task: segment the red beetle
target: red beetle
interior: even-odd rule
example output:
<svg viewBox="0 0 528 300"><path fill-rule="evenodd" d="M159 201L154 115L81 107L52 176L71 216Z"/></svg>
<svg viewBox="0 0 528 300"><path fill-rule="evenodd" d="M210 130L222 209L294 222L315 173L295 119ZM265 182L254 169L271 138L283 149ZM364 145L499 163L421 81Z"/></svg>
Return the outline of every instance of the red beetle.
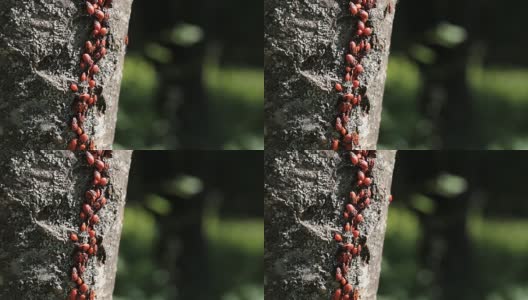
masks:
<svg viewBox="0 0 528 300"><path fill-rule="evenodd" d="M86 8L87 12L89 15L93 15L95 13L95 9L93 5L88 1L86 1Z"/></svg>
<svg viewBox="0 0 528 300"><path fill-rule="evenodd" d="M75 300L77 299L78 291L77 289L72 289L69 294L69 300Z"/></svg>
<svg viewBox="0 0 528 300"><path fill-rule="evenodd" d="M76 92L78 91L78 85L74 83L73 82L70 86L71 91Z"/></svg>
<svg viewBox="0 0 528 300"><path fill-rule="evenodd" d="M87 162L89 165L93 165L95 161L95 159L93 155L91 154L93 153L87 152L86 153L86 158Z"/></svg>
<svg viewBox="0 0 528 300"><path fill-rule="evenodd" d="M73 233L71 233L70 236L70 240L74 242L77 242L78 241L78 237L77 234Z"/></svg>
<svg viewBox="0 0 528 300"><path fill-rule="evenodd" d="M344 241L343 240L342 236L340 235L342 234L335 233L334 237L335 241L340 242Z"/></svg>

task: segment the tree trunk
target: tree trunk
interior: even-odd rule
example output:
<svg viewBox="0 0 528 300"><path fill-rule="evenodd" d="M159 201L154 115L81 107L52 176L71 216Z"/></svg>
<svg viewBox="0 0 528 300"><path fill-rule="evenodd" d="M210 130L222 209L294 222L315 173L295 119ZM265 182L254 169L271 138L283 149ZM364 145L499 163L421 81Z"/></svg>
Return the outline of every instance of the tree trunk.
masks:
<svg viewBox="0 0 528 300"><path fill-rule="evenodd" d="M92 18L87 15L84 1L64 1L2 0L0 4L0 73L3 77L0 81L0 117L0 149L66 149L66 145L73 135L68 128L68 123L73 113L72 106L74 95L69 89L70 82L77 82L81 73L79 63L85 43L91 36ZM97 76L97 84L102 90L98 103L103 107L90 109L83 127L86 132L100 149L111 149L113 141L118 107L118 101L125 50L124 39L127 33L132 0L113 1L113 8L109 8L110 18L110 30L106 56L98 63L101 71Z"/></svg>
<svg viewBox="0 0 528 300"><path fill-rule="evenodd" d="M327 1L269 0L264 3L265 17L265 48L264 52L265 78L265 113L266 117L265 146L269 149L329 149L329 140L335 131L333 127L336 119L337 101L340 97L334 89L334 83L343 81L345 65L344 58L355 29L355 22L348 11L349 1ZM390 0L378 0L376 8L370 9L369 24L372 24L374 34L371 39L373 49L360 61L366 71L359 76L362 87L366 88L366 95L369 108L354 108L350 116L351 120L346 127L350 131L358 131L361 149L376 149L382 109L382 103L394 13L394 2L389 9Z"/></svg>
<svg viewBox="0 0 528 300"><path fill-rule="evenodd" d="M73 287L70 277L70 272L74 262L74 244L69 238L70 232L77 232L80 221L79 215L85 192L90 184L93 170L87 166L84 156L68 151L0 151L0 158L0 227L0 299L64 299ZM106 205L97 213L100 217L100 221L95 227L101 241L98 258L91 257L87 265L87 270L82 276L86 283L97 292L97 299L112 299L117 263L117 259L122 223L131 153L130 151L114 151L114 158L107 159L110 165L110 196Z"/></svg>
<svg viewBox="0 0 528 300"><path fill-rule="evenodd" d="M265 226L265 297L271 299L330 299L331 295L338 287L335 278L336 255L338 248L332 236L336 232L341 232L343 223L342 213L355 175L349 159L332 151L270 152L265 154L265 191L264 204ZM366 244L370 252L370 263L355 257L346 279L359 288L361 300L375 299L380 273L384 235L394 163L395 151L378 151L373 171L374 183L373 190L374 196L369 207L363 212L364 222L359 225L359 230L368 237Z"/></svg>

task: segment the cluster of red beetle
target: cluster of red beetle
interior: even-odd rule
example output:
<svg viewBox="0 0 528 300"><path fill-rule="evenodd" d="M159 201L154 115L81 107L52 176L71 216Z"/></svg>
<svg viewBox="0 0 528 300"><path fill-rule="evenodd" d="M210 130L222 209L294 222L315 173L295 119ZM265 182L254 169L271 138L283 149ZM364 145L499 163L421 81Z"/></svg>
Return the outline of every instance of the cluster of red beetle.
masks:
<svg viewBox="0 0 528 300"><path fill-rule="evenodd" d="M353 183L353 190L348 194L349 199L347 202L343 215L345 222L342 233L334 233L334 240L338 243L337 264L335 271L335 280L342 286L336 290L333 295L333 300L359 300L359 289L353 287L353 285L347 280L346 276L349 271L352 260L356 257L360 257L368 263L370 258L370 254L366 243L367 239L366 235L361 235L358 225L364 221L363 211L368 208L373 198L373 193L371 189L373 182L372 172L377 154L376 150L354 150L349 152L349 159L357 172L355 177L357 181ZM392 201L393 197L391 194L388 199L390 204Z"/></svg>
<svg viewBox="0 0 528 300"><path fill-rule="evenodd" d="M105 10L111 6L112 0L90 0L84 2L86 11L93 21L91 39L85 42L84 49L80 62L81 72L79 83L70 83L70 90L76 94L72 107L75 113L70 122L70 128L77 135L68 144L67 148L72 151L79 150L84 151L87 164L93 169L93 177L89 188L86 192L80 213L81 224L77 233L72 232L69 236L70 240L75 243L74 264L71 270L71 279L75 286L69 293L68 300L93 300L96 296L95 290L91 289L82 277L85 272L90 257L97 255L101 240L96 231L95 225L99 223L100 219L98 212L106 205L108 193L107 188L109 181L109 165L103 159L112 157L112 150L97 150L93 140L88 135L83 128L88 109L96 104L98 98L96 90L97 83L94 76L101 71L97 63L107 54L107 37L109 30L109 13Z"/></svg>
<svg viewBox="0 0 528 300"><path fill-rule="evenodd" d="M87 164L93 169L93 176L90 189L85 192L85 198L79 215L81 220L81 224L77 233L70 233L69 239L75 243L76 247L74 257L75 263L71 271L71 280L77 286L69 292L69 300L76 300L95 299L95 291L89 287L81 277L86 270L86 266L90 257L97 255L101 240L97 234L95 226L101 220L97 213L107 204L107 187L109 183L109 164L103 159L112 157L112 150L85 151Z"/></svg>
<svg viewBox="0 0 528 300"><path fill-rule="evenodd" d="M374 166L376 155L376 151L372 150L354 150L349 153L350 161L357 171L356 177L357 181L353 185L353 189L349 194L349 200L345 207L343 214L345 222L343 233L334 233L334 240L339 243L337 257L337 266L335 272L335 279L342 286L333 293L333 300L355 300L359 299L359 290L352 285L346 278L348 272L352 261L356 257L360 257L366 260L368 264L368 248L366 245L366 236L360 233L358 225L364 221L363 211L369 207L373 195L370 187L373 183L372 170Z"/></svg>
<svg viewBox="0 0 528 300"><path fill-rule="evenodd" d="M352 0L349 4L349 12L355 19L354 35L349 44L349 50L345 57L345 61L346 65L345 70L344 83L335 83L335 90L342 95L338 105L338 113L335 123L335 129L340 136L331 140L331 149L338 150L341 144L344 149L351 150L359 147L359 134L356 132L349 132L346 127L350 119L350 115L354 107L360 106L364 97L365 89L361 87L361 83L358 76L365 71L361 61L372 49L371 41L371 37L373 30L369 23L369 10L376 6L376 0Z"/></svg>
<svg viewBox="0 0 528 300"><path fill-rule="evenodd" d="M78 83L72 82L69 87L71 91L75 93L75 98L72 107L74 114L71 119L69 126L76 136L68 144L67 148L70 150L94 150L95 146L93 140L88 135L83 128L83 124L86 120L86 116L88 109L97 104L98 98L96 90L97 83L95 77L101 70L97 63L107 54L107 36L109 32L109 13L104 10L112 6L112 0L90 0L85 2L86 11L93 20L93 25L91 33L92 38L85 42L84 49L80 62L81 74Z"/></svg>

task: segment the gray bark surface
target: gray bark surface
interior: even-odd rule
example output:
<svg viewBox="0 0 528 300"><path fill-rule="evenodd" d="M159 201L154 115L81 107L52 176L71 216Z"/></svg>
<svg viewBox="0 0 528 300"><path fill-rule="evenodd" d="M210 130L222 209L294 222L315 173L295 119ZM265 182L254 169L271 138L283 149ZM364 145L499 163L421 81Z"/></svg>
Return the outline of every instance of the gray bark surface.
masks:
<svg viewBox="0 0 528 300"><path fill-rule="evenodd" d="M70 272L74 262L73 255L75 246L69 239L69 233L78 231L80 221L79 214L86 190L93 175L93 169L87 167L84 158L69 151L0 151L0 236L0 299L66 299L67 294L73 286L70 280ZM97 233L103 237L102 244L106 253L106 261L91 257L82 278L97 291L97 299L112 299L117 263L118 250L120 238L130 163L131 151L114 151L114 157L106 160L110 163L110 183L113 188L113 194L106 205L98 214L101 220L96 226Z"/></svg>
<svg viewBox="0 0 528 300"><path fill-rule="evenodd" d="M352 174L349 160L333 151L320 151L280 152L276 151L265 154L265 195L264 200L265 234L265 299L330 299L331 295L338 287L335 278L337 244L333 239L333 233L342 231L343 221L342 214L355 174ZM362 300L376 299L381 264L383 244L395 156L395 151L379 151L373 173L374 178L373 191L375 195L369 208L363 212L365 220L359 227L360 231L368 236L367 243L371 256L368 264L358 258L354 259L347 278L355 285L359 287Z"/></svg>
<svg viewBox="0 0 528 300"><path fill-rule="evenodd" d="M334 83L343 81L345 63L344 59L354 28L348 8L349 1L319 0L266 0L264 4L265 41L264 52L265 84L265 148L270 149L329 149L329 139L334 132L333 123L337 114L336 104L339 97L334 88ZM377 7L370 10L370 17L374 30L373 50L361 61L366 70L360 77L361 85L367 87L367 95L370 105L370 110L368 114L356 107L353 111L348 128L353 132L357 126L362 149L376 149L382 110L382 103L394 13L385 13L389 0L377 0Z"/></svg>
<svg viewBox="0 0 528 300"><path fill-rule="evenodd" d="M41 1L27 0L1 0L0 6L0 84L0 149L66 149L66 145L73 135L68 128L68 123L72 114L71 106L74 96L69 89L69 82L78 80L81 73L79 64L85 42L90 36L92 21L87 15L84 1L46 0ZM108 46L108 54L99 63L101 71L97 76L97 82L103 89L100 100L106 102L106 112L91 107L84 128L100 149L110 149L113 143L125 50L124 39L127 33L132 0L113 1L114 6L108 10L110 14L110 42Z"/></svg>

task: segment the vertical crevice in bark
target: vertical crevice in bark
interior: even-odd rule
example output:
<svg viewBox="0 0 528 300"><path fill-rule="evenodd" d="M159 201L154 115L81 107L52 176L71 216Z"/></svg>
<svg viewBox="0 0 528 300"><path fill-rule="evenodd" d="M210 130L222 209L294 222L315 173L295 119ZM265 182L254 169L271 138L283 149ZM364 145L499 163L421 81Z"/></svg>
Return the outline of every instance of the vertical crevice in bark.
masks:
<svg viewBox="0 0 528 300"><path fill-rule="evenodd" d="M5 0L0 3L0 73L5 75L0 79L0 116L0 149L64 149L72 135L68 129L72 99L68 84L79 79L79 65L85 41L92 31L92 21L86 14L85 2L67 1L57 1ZM110 11L110 21L112 29L109 35L108 54L101 64L98 82L102 88L101 101L105 101L106 111L95 110L89 114L86 126L87 131L94 133L95 144L102 149L110 149L113 142L117 113L119 92L125 51L124 39L127 33L132 0L115 1Z"/></svg>
<svg viewBox="0 0 528 300"><path fill-rule="evenodd" d="M85 167L85 161L80 161L78 156L69 151L0 151L0 166L3 171L0 176L0 264L0 299L12 299L14 294L21 299L65 299L72 286L70 275L74 251L74 247L69 239L69 233L78 231L80 208L85 196L86 187L91 184L93 170ZM114 157L108 160L111 166L112 181L111 186L112 195L104 209L100 211L100 222L97 230L102 240L105 259L90 259L84 277L97 292L97 299L111 299L114 285L118 251L131 155L131 151L114 151Z"/></svg>
<svg viewBox="0 0 528 300"><path fill-rule="evenodd" d="M264 199L265 219L265 297L272 299L329 299L332 293L339 286L335 281L335 265L337 248L332 233L341 231L343 225L342 214L355 174L346 171L351 169L349 158L332 151L296 151L288 152L270 151L265 154L265 195ZM367 264L359 260L355 261L349 273L349 278L360 277L361 299L375 299L379 278L383 243L394 160L395 151L377 151L376 164L372 173L376 180L373 188L376 192L370 206L364 213L364 221L360 227L368 236L367 244L370 251L370 262Z"/></svg>
<svg viewBox="0 0 528 300"><path fill-rule="evenodd" d="M354 28L348 8L350 1L319 1L271 0L265 2L264 10L265 36L264 62L265 68L265 137L266 149L328 149L335 122L335 114L338 97L334 89L334 83L342 80L345 64L344 60ZM359 130L362 149L375 149L377 143L382 107L382 102L394 12L394 2L390 0L378 0L376 8L371 8L369 19L374 29L373 42L373 51L361 62L366 71L361 77L369 103L368 113L364 110L357 110L351 115L350 131ZM390 2L393 10L388 8Z"/></svg>

